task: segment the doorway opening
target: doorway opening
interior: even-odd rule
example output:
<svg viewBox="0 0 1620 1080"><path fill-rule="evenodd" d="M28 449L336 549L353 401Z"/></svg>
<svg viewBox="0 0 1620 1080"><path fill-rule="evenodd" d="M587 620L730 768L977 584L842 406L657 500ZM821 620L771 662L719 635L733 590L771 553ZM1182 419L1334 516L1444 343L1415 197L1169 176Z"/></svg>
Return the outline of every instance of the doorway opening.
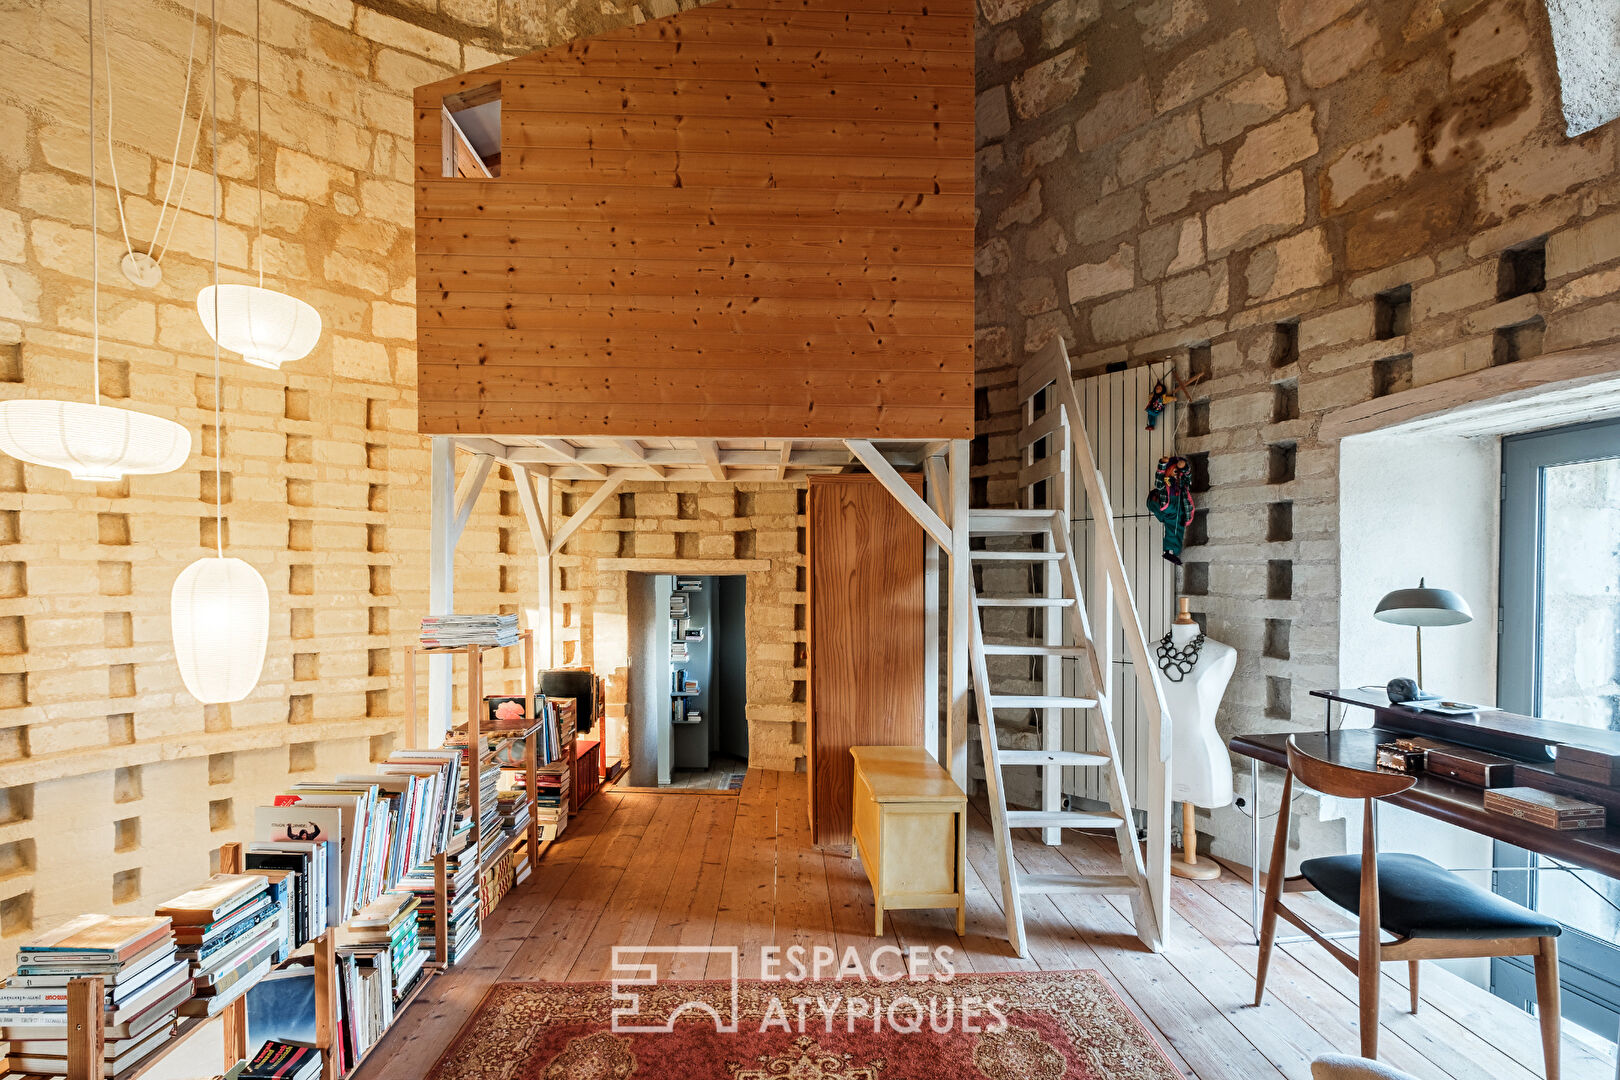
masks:
<svg viewBox="0 0 1620 1080"><path fill-rule="evenodd" d="M742 787L748 764L746 594L745 575L635 574L647 601L633 617L643 622L632 635L644 644L636 701L641 715L631 722L632 785L670 790L736 792Z"/></svg>

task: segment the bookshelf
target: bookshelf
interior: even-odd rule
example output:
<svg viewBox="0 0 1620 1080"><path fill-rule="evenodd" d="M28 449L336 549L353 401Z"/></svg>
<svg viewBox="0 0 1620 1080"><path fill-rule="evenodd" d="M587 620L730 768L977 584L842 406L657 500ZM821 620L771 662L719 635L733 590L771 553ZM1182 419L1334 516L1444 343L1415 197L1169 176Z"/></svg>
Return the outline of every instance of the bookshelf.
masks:
<svg viewBox="0 0 1620 1080"><path fill-rule="evenodd" d="M519 643L524 649L524 692L526 725L490 733L506 744L521 744L521 763L507 767L523 774L529 814L526 830L485 843L481 834L482 806L480 778L485 767L503 768L495 757L488 766L480 749L485 731L482 669L482 654L500 646L435 647L407 646L405 682L408 702L403 732L404 748L415 748L420 731L415 701L416 653L465 653L469 662L467 706L469 798L479 873L477 888L482 888L484 876L508 856L520 852L522 875L514 867L510 884L533 873L543 847L536 803L539 745L545 724L534 715L534 651L532 631L522 630ZM315 983L315 1044L322 1054L322 1080L341 1080L360 1066L378 1042L360 1052L340 1076L337 1048L345 1018L341 1013L337 927L329 927L277 967L312 961ZM104 979L80 978L69 981L67 1062L67 1080L100 1080L105 1040ZM135 1080L148 1075L217 1019L223 1039L222 1072L232 1069L247 1056L246 988L215 1016L176 1017L168 1037L133 1065L121 1070L116 1080ZM436 976L449 968L449 852L441 848L431 853L435 907L431 960L425 964L409 990L393 1004L395 1022ZM558 718L563 757L561 821L547 841L566 824L572 793L575 723L570 712L567 723ZM230 841L219 848L219 873L245 873L244 845ZM0 1075L7 1080L34 1080L29 1075L9 1072L0 1063Z"/></svg>

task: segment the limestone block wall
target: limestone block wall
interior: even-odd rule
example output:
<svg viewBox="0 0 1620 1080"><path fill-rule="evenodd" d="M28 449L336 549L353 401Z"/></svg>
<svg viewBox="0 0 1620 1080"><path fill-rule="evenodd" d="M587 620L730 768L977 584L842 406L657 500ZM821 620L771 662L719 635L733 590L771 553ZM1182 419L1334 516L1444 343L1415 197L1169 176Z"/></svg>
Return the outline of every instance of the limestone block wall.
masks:
<svg viewBox="0 0 1620 1080"><path fill-rule="evenodd" d="M254 563L270 585L271 637L262 683L244 702L205 710L185 693L171 658L168 595L179 569L212 549L213 357L193 304L210 275L211 140L204 136L192 175L172 161L193 9L167 0L109 0L102 5L114 95L114 152L132 241L145 250L172 174L181 197L157 289L136 289L117 272L123 247L104 133L99 136L101 235L90 235L84 7L61 0L30 0L8 8L0 66L0 397L89 397L90 259L98 259L103 284L101 393L111 402L175 418L194 433L194 455L177 473L94 486L0 457L0 966L22 940L84 910L144 911L207 874L219 842L250 836L253 807L291 780L365 768L393 747L403 711L399 659L427 605L427 442L416 435L410 95L414 86L565 39L675 11L674 0L598 4L591 0L413 0L376 6L344 0L263 0L264 142L262 157L254 156L253 4L220 0L220 251L225 281L245 281L259 256L268 280L320 309L326 329L314 354L276 374L225 358L222 491L228 552ZM457 552L460 610L532 608L535 560L509 478L492 477ZM205 103L208 8L204 3L188 107L193 120ZM518 685L517 654L487 661L490 689ZM263 235L256 229L256 184L265 187ZM108 78L102 71L100 105L105 124Z"/></svg>
<svg viewBox="0 0 1620 1080"><path fill-rule="evenodd" d="M689 565L675 572L713 574L746 573L745 613L747 648L746 698L750 767L795 771L804 768L806 665L804 533L804 485L788 483L719 483L665 482L628 484L570 539L555 561L554 633L559 663L587 665L607 677L605 707L619 747L627 746L627 654L630 638L625 565L604 560L703 560L701 570ZM574 484L554 492L556 514L568 515L588 498L596 485ZM655 564L643 564L643 571L672 572Z"/></svg>
<svg viewBox="0 0 1620 1080"><path fill-rule="evenodd" d="M1340 407L1544 353L1620 339L1620 135L1613 124L1566 138L1546 9L1537 0L1288 0L1254 4L1228 0L981 0L978 33L977 357L980 417L975 457L975 504L1014 502L1015 365L1057 334L1064 338L1079 370L1173 359L1182 377L1204 376L1180 414L1180 445L1195 461L1202 512L1191 536L1181 583L1213 635L1238 647L1241 659L1221 719L1224 734L1322 722L1308 689L1336 683L1338 619L1369 619L1369 612L1338 610L1337 447L1316 437L1324 416Z"/></svg>

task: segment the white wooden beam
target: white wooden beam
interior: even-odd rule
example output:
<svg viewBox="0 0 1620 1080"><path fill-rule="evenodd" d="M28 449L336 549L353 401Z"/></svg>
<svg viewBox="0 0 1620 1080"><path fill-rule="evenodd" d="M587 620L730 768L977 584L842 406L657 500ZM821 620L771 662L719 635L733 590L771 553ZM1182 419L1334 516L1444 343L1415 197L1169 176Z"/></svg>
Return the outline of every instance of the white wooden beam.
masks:
<svg viewBox="0 0 1620 1080"><path fill-rule="evenodd" d="M430 588L428 615L445 615L454 612L454 552L459 532L455 529L456 507L456 488L454 471L455 441L449 436L434 436L430 445ZM426 744L431 747L440 746L449 727L452 707L452 657L447 654L428 654L428 695Z"/></svg>
<svg viewBox="0 0 1620 1080"><path fill-rule="evenodd" d="M776 479L780 481L786 479L786 475L792 459L794 440L783 440L780 445L780 458L777 468Z"/></svg>
<svg viewBox="0 0 1620 1080"><path fill-rule="evenodd" d="M549 477L537 476L524 466L512 466L519 499L537 555L537 602L534 630L536 655L542 669L553 665L553 612L552 561L550 531L551 506L551 482Z"/></svg>
<svg viewBox="0 0 1620 1080"><path fill-rule="evenodd" d="M693 440L704 464L708 468L713 479L724 482L728 479L726 471L720 460L717 441L710 439Z"/></svg>
<svg viewBox="0 0 1620 1080"><path fill-rule="evenodd" d="M473 465L463 476L455 489L451 545L458 543L467 523L478 496L495 462L494 456L480 454L475 456Z"/></svg>
<svg viewBox="0 0 1620 1080"><path fill-rule="evenodd" d="M947 693L948 713L947 736L948 772L965 793L973 793L967 770L968 689L970 680L969 645L975 613L969 549L970 445L969 440L952 440L949 452L948 479L950 494L951 547L949 559Z"/></svg>
<svg viewBox="0 0 1620 1080"><path fill-rule="evenodd" d="M941 547L929 542L925 546L924 599L924 747L936 761L945 760L939 738L943 729L940 688L940 613ZM943 469L929 469L925 474L925 494L930 505L938 514L941 501L940 483Z"/></svg>
<svg viewBox="0 0 1620 1080"><path fill-rule="evenodd" d="M950 529L870 442L863 440L845 440L848 448L901 504L938 545L949 550L952 544L952 534Z"/></svg>
<svg viewBox="0 0 1620 1080"><path fill-rule="evenodd" d="M560 553L563 547L609 497L615 494L624 481L623 477L611 477L600 485L583 506L558 527L551 539L550 554L554 556Z"/></svg>
<svg viewBox="0 0 1620 1080"><path fill-rule="evenodd" d="M614 441L632 461L652 472L658 479L666 478L667 472L663 466L655 464L649 461L645 450L635 440L627 438L615 438Z"/></svg>

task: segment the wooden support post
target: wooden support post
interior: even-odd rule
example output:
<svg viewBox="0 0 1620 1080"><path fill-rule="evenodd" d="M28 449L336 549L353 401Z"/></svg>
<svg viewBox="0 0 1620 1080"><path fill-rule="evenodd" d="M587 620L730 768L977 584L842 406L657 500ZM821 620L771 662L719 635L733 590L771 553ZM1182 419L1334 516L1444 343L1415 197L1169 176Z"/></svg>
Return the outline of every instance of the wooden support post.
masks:
<svg viewBox="0 0 1620 1080"><path fill-rule="evenodd" d="M67 991L68 1040L67 1045L67 1080L101 1080L105 1045L104 980L100 978L76 978L69 981Z"/></svg>
<svg viewBox="0 0 1620 1080"><path fill-rule="evenodd" d="M440 850L434 855L435 903L434 934L436 962L442 966L448 966L450 958L448 941L449 911L448 855Z"/></svg>
<svg viewBox="0 0 1620 1080"><path fill-rule="evenodd" d="M482 874L481 777L481 713L483 705L481 648L470 644L465 650L468 662L467 685L467 745L466 749L470 787L469 791L472 828L471 850Z"/></svg>
<svg viewBox="0 0 1620 1080"><path fill-rule="evenodd" d="M446 436L434 436L431 441L430 458L430 550L428 615L448 615L454 610L454 552L456 544L455 511L454 440ZM440 746L451 722L453 683L453 662L450 653L429 654L427 746Z"/></svg>
<svg viewBox="0 0 1620 1080"><path fill-rule="evenodd" d="M337 1042L339 1025L336 962L334 940L334 930L330 928L313 942L316 1026L316 1046L322 1055L322 1080L337 1080Z"/></svg>
<svg viewBox="0 0 1620 1080"><path fill-rule="evenodd" d="M247 1022L245 997L239 997L220 1011L222 1030L222 1056L224 1070L228 1071L247 1055ZM225 874L240 874L244 872L244 846L238 842L222 843L219 850L219 872Z"/></svg>
<svg viewBox="0 0 1620 1080"><path fill-rule="evenodd" d="M948 769L954 781L971 797L973 791L967 768L968 689L970 680L969 655L971 620L975 618L969 545L970 445L969 440L952 440L948 455L949 463L951 541L949 562L948 619L949 630L948 681Z"/></svg>
<svg viewBox="0 0 1620 1080"><path fill-rule="evenodd" d="M525 739L524 766L525 796L528 812L527 837L528 850L527 861L528 871L531 881L536 871L539 849L539 826L537 818L537 762L539 729L531 729ZM531 717L531 721L536 721L539 717Z"/></svg>

